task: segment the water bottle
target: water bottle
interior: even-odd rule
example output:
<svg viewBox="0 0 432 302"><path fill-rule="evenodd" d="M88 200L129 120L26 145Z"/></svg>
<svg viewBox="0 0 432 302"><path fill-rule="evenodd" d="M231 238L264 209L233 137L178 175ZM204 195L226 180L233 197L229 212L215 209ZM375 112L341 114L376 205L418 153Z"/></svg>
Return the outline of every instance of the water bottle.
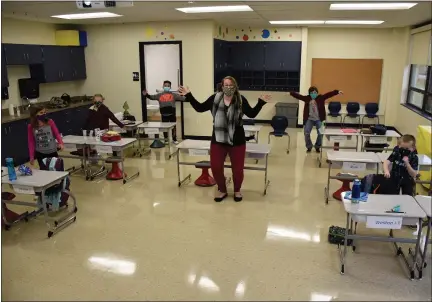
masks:
<svg viewBox="0 0 432 302"><path fill-rule="evenodd" d="M352 194L351 196L352 200L358 200L360 198L361 188L361 181L359 179L355 179L353 185L352 190Z"/></svg>
<svg viewBox="0 0 432 302"><path fill-rule="evenodd" d="M10 181L17 180L17 177L13 161L13 158L6 158L6 167L7 165L9 179Z"/></svg>

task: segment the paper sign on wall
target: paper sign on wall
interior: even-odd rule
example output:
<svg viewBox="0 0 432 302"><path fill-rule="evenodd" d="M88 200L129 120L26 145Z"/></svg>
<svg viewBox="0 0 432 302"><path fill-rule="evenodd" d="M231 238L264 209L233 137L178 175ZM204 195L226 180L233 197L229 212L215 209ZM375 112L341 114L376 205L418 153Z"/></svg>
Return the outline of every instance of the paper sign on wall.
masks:
<svg viewBox="0 0 432 302"><path fill-rule="evenodd" d="M160 133L159 129L157 128L145 128L145 134L151 135L155 135Z"/></svg>
<svg viewBox="0 0 432 302"><path fill-rule="evenodd" d="M369 142L371 144L385 144L387 142L387 138L385 137L370 137Z"/></svg>
<svg viewBox="0 0 432 302"><path fill-rule="evenodd" d="M367 228L386 229L401 229L402 225L402 217L382 216L367 216L367 220L366 225Z"/></svg>
<svg viewBox="0 0 432 302"><path fill-rule="evenodd" d="M112 146L96 145L95 148L98 153L109 154L107 153L112 153Z"/></svg>
<svg viewBox="0 0 432 302"><path fill-rule="evenodd" d="M21 194L34 195L35 193L33 187L22 186L18 185L12 185L13 189L16 193Z"/></svg>
<svg viewBox="0 0 432 302"><path fill-rule="evenodd" d="M76 151L77 149L76 145L74 144L64 144L64 151Z"/></svg>
<svg viewBox="0 0 432 302"><path fill-rule="evenodd" d="M189 149L189 155L192 156L204 156L208 155L208 150L196 149Z"/></svg>
<svg viewBox="0 0 432 302"><path fill-rule="evenodd" d="M347 171L362 171L366 170L366 163L348 162L343 162L342 170Z"/></svg>

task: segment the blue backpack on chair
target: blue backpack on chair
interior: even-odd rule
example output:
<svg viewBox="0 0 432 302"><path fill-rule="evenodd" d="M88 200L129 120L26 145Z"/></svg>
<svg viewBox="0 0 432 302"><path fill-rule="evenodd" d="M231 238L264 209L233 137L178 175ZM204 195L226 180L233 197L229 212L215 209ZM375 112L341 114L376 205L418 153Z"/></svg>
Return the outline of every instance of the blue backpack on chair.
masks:
<svg viewBox="0 0 432 302"><path fill-rule="evenodd" d="M52 209L50 210L57 211L61 207L67 206L67 202L70 195L64 191L69 191L70 185L70 181L69 177L65 177L61 183L50 188L45 191L45 196L47 205ZM47 158L43 159L43 167L40 167L41 170L54 171L64 171L64 164L63 159L54 157L52 158Z"/></svg>

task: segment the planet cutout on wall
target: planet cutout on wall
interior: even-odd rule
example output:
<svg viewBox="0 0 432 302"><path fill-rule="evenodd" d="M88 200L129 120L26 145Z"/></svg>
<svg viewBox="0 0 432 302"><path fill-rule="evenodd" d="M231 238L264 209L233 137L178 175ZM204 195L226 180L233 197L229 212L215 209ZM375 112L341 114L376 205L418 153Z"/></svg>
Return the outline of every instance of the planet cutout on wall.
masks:
<svg viewBox="0 0 432 302"><path fill-rule="evenodd" d="M219 35L223 34L222 33L222 28L223 27L219 26Z"/></svg>
<svg viewBox="0 0 432 302"><path fill-rule="evenodd" d="M263 28L261 37L265 39L269 38L270 36L270 31L268 29L264 29Z"/></svg>
<svg viewBox="0 0 432 302"><path fill-rule="evenodd" d="M245 34L245 36L244 34L242 38L243 40L244 41L248 41L249 40L249 36Z"/></svg>
<svg viewBox="0 0 432 302"><path fill-rule="evenodd" d="M164 35L164 32L161 32L161 35Z"/></svg>
<svg viewBox="0 0 432 302"><path fill-rule="evenodd" d="M170 36L168 36L172 39L176 39L175 38L174 34L170 34Z"/></svg>
<svg viewBox="0 0 432 302"><path fill-rule="evenodd" d="M226 29L226 34L228 34L228 26Z"/></svg>
<svg viewBox="0 0 432 302"><path fill-rule="evenodd" d="M292 34L289 34L289 37L292 37Z"/></svg>
<svg viewBox="0 0 432 302"><path fill-rule="evenodd" d="M236 39L239 39L239 36L236 36Z"/></svg>

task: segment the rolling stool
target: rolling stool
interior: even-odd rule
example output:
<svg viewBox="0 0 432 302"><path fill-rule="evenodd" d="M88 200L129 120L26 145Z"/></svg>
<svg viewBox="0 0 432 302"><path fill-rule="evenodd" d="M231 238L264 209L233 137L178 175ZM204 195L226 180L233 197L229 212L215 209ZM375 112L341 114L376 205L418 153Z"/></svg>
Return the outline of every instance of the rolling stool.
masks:
<svg viewBox="0 0 432 302"><path fill-rule="evenodd" d="M119 157L113 156L114 157L110 157L105 160L106 163L110 163L112 164L112 168L111 169L108 173L106 177L107 180L118 180L123 179L123 172L119 165L120 162ZM125 177L127 177L126 173L124 173Z"/></svg>
<svg viewBox="0 0 432 302"><path fill-rule="evenodd" d="M340 180L342 182L342 186L336 191L332 195L334 199L341 201L342 201L341 193L348 191L351 191L350 183L354 180L342 179L337 179ZM359 176L349 173L339 173L335 176L338 177L344 177L348 176L353 177L357 177Z"/></svg>
<svg viewBox="0 0 432 302"><path fill-rule="evenodd" d="M1 225L5 230L9 230L10 226L15 222L25 218L28 214L28 212L26 212L20 215L9 209L7 207L5 203L2 203L2 216ZM9 201L14 199L16 196L15 194L8 192L2 192L1 196L3 201L4 200Z"/></svg>
<svg viewBox="0 0 432 302"><path fill-rule="evenodd" d="M207 187L214 186L216 183L214 179L209 173L209 161L200 161L195 164L196 169L197 168L201 168L202 170L202 174L194 181L195 185L202 187Z"/></svg>

